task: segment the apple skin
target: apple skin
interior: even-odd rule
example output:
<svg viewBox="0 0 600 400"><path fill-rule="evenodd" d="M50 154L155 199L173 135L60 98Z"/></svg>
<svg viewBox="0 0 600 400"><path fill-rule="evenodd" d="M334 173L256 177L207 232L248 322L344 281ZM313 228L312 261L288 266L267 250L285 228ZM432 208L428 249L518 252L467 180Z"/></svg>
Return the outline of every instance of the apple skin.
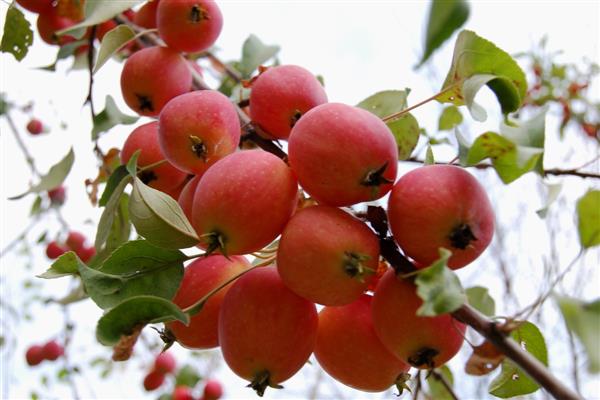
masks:
<svg viewBox="0 0 600 400"><path fill-rule="evenodd" d="M293 65L282 65L269 68L258 76L252 83L250 97L250 113L252 120L262 128L271 138L280 139L287 139L293 127L299 118L311 109L327 102L327 96L321 84L311 72L299 66Z"/></svg>
<svg viewBox="0 0 600 400"><path fill-rule="evenodd" d="M27 123L26 128L29 133L33 135L37 135L44 132L44 127L41 121L35 118L33 118Z"/></svg>
<svg viewBox="0 0 600 400"><path fill-rule="evenodd" d="M54 361L64 354L64 349L62 345L53 340L51 340L45 344L42 348L42 352L44 359Z"/></svg>
<svg viewBox="0 0 600 400"><path fill-rule="evenodd" d="M26 361L29 366L35 366L40 364L45 358L43 352L43 346L37 345L32 345L26 350L26 354L25 355Z"/></svg>
<svg viewBox="0 0 600 400"><path fill-rule="evenodd" d="M165 352L160 352L155 359L154 366L154 370L161 373L166 374L175 372L176 367L176 361L174 357L171 353Z"/></svg>
<svg viewBox="0 0 600 400"><path fill-rule="evenodd" d="M164 155L160 146L158 136L158 122L154 121L140 126L134 129L127 138L124 144L120 155L122 164L126 164L137 150L141 150L138 160L138 167L144 167L156 163L165 159ZM151 187L162 191L167 192L179 186L186 178L186 174L169 163L167 162L145 171L139 174L139 178L146 184Z"/></svg>
<svg viewBox="0 0 600 400"><path fill-rule="evenodd" d="M133 21L135 24L147 29L157 29L157 10L160 0L151 0L143 4L139 9L133 16Z"/></svg>
<svg viewBox="0 0 600 400"><path fill-rule="evenodd" d="M455 320L448 314L432 317L422 317L416 315L416 311L422 304L422 299L416 294L416 286L411 281L397 277L393 269L389 269L384 275L379 282L374 294L372 305L372 312L373 322L377 335L385 347L393 354L405 362L416 368L424 369L441 366L451 359L459 350L464 340L466 325Z"/></svg>
<svg viewBox="0 0 600 400"><path fill-rule="evenodd" d="M143 385L146 391L152 391L158 389L163 384L165 379L165 375L161 372L153 370L146 375L143 381Z"/></svg>
<svg viewBox="0 0 600 400"><path fill-rule="evenodd" d="M159 120L159 137L161 148L167 159L179 169L195 175L201 175L218 160L235 151L239 143L241 129L237 112L229 99L218 91L204 90L187 93L177 97L168 102L161 112ZM197 145L191 140L199 140Z"/></svg>
<svg viewBox="0 0 600 400"><path fill-rule="evenodd" d="M379 392L384 391L394 384L399 376L408 371L410 367L387 350L376 335L373 325L371 310L372 296L364 294L355 301L347 305L338 307L324 307L319 314L319 324L317 338L314 353L321 367L336 380L355 389L368 392Z"/></svg>
<svg viewBox="0 0 600 400"><path fill-rule="evenodd" d="M123 67L120 81L123 98L129 107L140 115L151 116L158 116L162 109L171 99L182 94L189 92L192 86L192 75L187 61L177 52L166 47L153 46L137 51L128 58Z"/></svg>
<svg viewBox="0 0 600 400"><path fill-rule="evenodd" d="M59 15L56 8L51 8L42 13L40 13L37 19L36 25L40 36L43 41L49 44L56 44L63 45L76 40L73 36L65 35L58 37L54 34L56 32L69 27L75 25L76 21Z"/></svg>
<svg viewBox="0 0 600 400"><path fill-rule="evenodd" d="M223 394L223 389L222 384L218 381L214 379L209 379L205 384L203 391L203 396L204 400L217 400L221 398Z"/></svg>
<svg viewBox="0 0 600 400"><path fill-rule="evenodd" d="M492 207L484 189L474 177L462 168L449 165L430 165L417 168L401 177L395 185L388 200L388 219L394 239L406 254L425 268L439 258L439 248L443 247L453 252L447 265L453 269L458 269L472 262L484 251L491 241L494 231L494 215Z"/></svg>
<svg viewBox="0 0 600 400"><path fill-rule="evenodd" d="M184 276L173 302L181 308L189 307L218 286L250 267L250 263L243 256L232 256L229 260L221 255L213 255L198 259L185 268ZM203 349L218 347L218 319L220 307L224 297L231 286L231 284L220 290L209 299L200 312L192 316L188 326L176 321L167 325L181 345L188 348Z"/></svg>
<svg viewBox="0 0 600 400"><path fill-rule="evenodd" d="M297 294L318 304L337 306L348 304L357 299L367 289L377 270L379 258L379 245L378 238L364 223L338 208L318 205L302 209L293 216L284 229L279 244L277 256L277 268L284 283ZM363 271L356 270L363 267Z"/></svg>
<svg viewBox="0 0 600 400"><path fill-rule="evenodd" d="M230 369L239 376L252 382L251 386L262 396L262 392L268 386L274 386L290 378L304 366L314 348L317 332L318 318L315 304L291 292L283 283L273 266L256 268L237 280L224 298L219 317L219 341L223 356Z"/></svg>
<svg viewBox="0 0 600 400"><path fill-rule="evenodd" d="M218 6L214 1L206 0L179 0L173 1L168 0L159 3L156 13L156 24L161 37L169 47L182 52L194 53L204 51L213 45L216 41L222 29L223 23L223 18L220 10Z"/></svg>
<svg viewBox="0 0 600 400"><path fill-rule="evenodd" d="M51 12L53 8L53 0L15 0L19 5L29 11L40 14Z"/></svg>
<svg viewBox="0 0 600 400"><path fill-rule="evenodd" d="M391 188L396 176L398 157L397 145L391 132L379 118L367 111L359 108L337 103L327 103L313 108L298 121L293 128L289 138L289 160L290 166L297 176L301 186L318 202L340 207L377 199L385 195Z"/></svg>
<svg viewBox="0 0 600 400"><path fill-rule="evenodd" d="M295 210L297 199L297 182L291 170L283 161L272 154L261 150L246 150L234 153L216 162L201 178L194 196L191 222L201 240L200 246L227 255L244 255L259 250L273 241L282 231Z"/></svg>
<svg viewBox="0 0 600 400"><path fill-rule="evenodd" d="M196 189L201 177L197 176L187 182L181 191L177 200L184 213L188 219L188 222L192 220L193 201Z"/></svg>

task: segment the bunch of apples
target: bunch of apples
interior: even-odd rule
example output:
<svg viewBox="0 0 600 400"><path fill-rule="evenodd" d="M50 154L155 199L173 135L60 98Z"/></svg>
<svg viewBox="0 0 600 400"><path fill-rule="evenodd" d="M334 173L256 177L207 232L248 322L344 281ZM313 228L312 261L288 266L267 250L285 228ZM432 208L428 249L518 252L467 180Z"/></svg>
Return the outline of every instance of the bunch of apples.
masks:
<svg viewBox="0 0 600 400"><path fill-rule="evenodd" d="M74 251L81 260L85 262L89 261L96 253L95 247L92 245L87 245L87 239L82 233L70 230L64 243L54 240L49 242L46 247L46 256L50 259L55 259L59 257L67 251Z"/></svg>
<svg viewBox="0 0 600 400"><path fill-rule="evenodd" d="M29 366L34 366L39 365L42 361L46 360L51 361L55 361L64 354L64 347L55 340L51 340L43 345L31 345L26 351L25 357L26 361Z"/></svg>
<svg viewBox="0 0 600 400"><path fill-rule="evenodd" d="M449 165L424 166L397 177L398 153L395 138L385 123L371 112L349 105L329 102L325 90L312 73L297 65L282 65L265 69L251 81L248 116L264 139L286 141L288 156L281 158L260 149L238 150L242 128L236 104L216 90L192 90L192 68L183 53L203 52L216 41L222 27L222 16L215 2L204 0L160 0L143 5L166 45L141 49L126 60L121 77L121 89L126 103L141 115L157 118L134 129L124 143L121 158L124 164L139 150L138 166L145 167L139 177L145 184L175 197L200 238L199 247L206 250L206 255L188 265L174 302L184 309L221 285L252 267L246 256L253 255L273 260L264 267L254 268L212 296L187 327L177 321L166 325L181 346L196 349L220 347L227 365L261 395L267 387L276 387L299 371L313 353L326 372L344 384L363 391L378 392L401 383L410 368L429 369L443 365L457 353L463 342L466 326L447 315L424 317L415 315L422 302L412 278L398 277L393 269L380 271L380 239L364 221L353 215L351 207L361 203L375 201L387 195L387 215L394 240L418 270L438 260L440 247L453 252L447 264L454 270L473 262L491 242L495 219L486 193L476 179L462 168ZM306 194L312 201L301 201Z"/></svg>

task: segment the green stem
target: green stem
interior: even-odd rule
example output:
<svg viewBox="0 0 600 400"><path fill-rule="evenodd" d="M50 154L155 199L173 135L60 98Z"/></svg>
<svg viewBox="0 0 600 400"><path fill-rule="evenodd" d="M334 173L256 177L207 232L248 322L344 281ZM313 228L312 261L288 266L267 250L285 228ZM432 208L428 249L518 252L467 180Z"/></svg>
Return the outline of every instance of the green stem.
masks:
<svg viewBox="0 0 600 400"><path fill-rule="evenodd" d="M398 112L389 115L382 118L384 122L397 118L423 105L452 90L455 89L458 84L457 82L438 93L412 106Z"/></svg>

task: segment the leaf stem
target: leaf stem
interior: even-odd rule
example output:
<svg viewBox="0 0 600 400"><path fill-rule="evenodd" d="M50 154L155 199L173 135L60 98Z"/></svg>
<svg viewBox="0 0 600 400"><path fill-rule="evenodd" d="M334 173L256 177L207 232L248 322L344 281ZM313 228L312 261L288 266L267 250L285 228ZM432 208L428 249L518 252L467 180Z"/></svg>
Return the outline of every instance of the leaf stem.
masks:
<svg viewBox="0 0 600 400"><path fill-rule="evenodd" d="M389 115L382 118L384 122L397 118L435 99L439 96L448 92L454 89L458 84L456 83L447 88L432 96L416 104L398 112Z"/></svg>

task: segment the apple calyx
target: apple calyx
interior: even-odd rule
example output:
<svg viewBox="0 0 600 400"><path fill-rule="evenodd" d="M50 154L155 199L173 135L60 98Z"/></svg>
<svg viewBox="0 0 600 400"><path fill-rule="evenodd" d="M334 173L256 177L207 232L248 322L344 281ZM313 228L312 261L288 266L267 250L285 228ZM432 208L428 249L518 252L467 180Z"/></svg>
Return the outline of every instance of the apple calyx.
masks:
<svg viewBox="0 0 600 400"><path fill-rule="evenodd" d="M403 393L406 389L409 393L413 393L412 392L408 384L411 378L410 374L406 372L401 372L403 373L399 374L394 383L394 385L398 391L397 397L401 396Z"/></svg>
<svg viewBox="0 0 600 400"><path fill-rule="evenodd" d="M383 176L388 166L389 162L387 160L382 166L372 170L368 171L364 178L360 183L364 186L371 187L376 187L385 184L393 184L394 182L388 179Z"/></svg>
<svg viewBox="0 0 600 400"><path fill-rule="evenodd" d="M370 268L365 266L363 263L371 258L367 255L359 254L351 252L344 252L343 265L344 272L352 278L355 278L361 282L364 282L364 276L372 274L375 272Z"/></svg>
<svg viewBox="0 0 600 400"><path fill-rule="evenodd" d="M190 22L194 23L198 23L202 21L202 20L206 20L210 19L210 17L207 11L198 5L197 4L192 7L192 8L190 12L189 17Z"/></svg>
<svg viewBox="0 0 600 400"><path fill-rule="evenodd" d="M258 396L262 397L267 387L278 389L282 389L283 386L276 384L270 382L270 372L267 370L263 370L255 375L251 383L246 386L250 387L255 390Z"/></svg>
<svg viewBox="0 0 600 400"><path fill-rule="evenodd" d="M426 365L429 369L433 369L435 365L434 359L439 353L439 351L435 349L427 347L423 347L408 357L408 363L414 367L419 368Z"/></svg>
<svg viewBox="0 0 600 400"><path fill-rule="evenodd" d="M157 175L155 174L153 170L149 169L151 170L145 170L140 172L139 174L139 178L144 184L148 185L153 181L158 179Z"/></svg>
<svg viewBox="0 0 600 400"><path fill-rule="evenodd" d="M469 246L472 241L476 241L477 237L473 233L469 225L465 223L461 223L453 228L448 237L452 246L459 249L464 250Z"/></svg>
<svg viewBox="0 0 600 400"><path fill-rule="evenodd" d="M146 111L153 112L154 110L154 106L152 102L151 98L145 95L135 94L139 103L139 109L142 111Z"/></svg>
<svg viewBox="0 0 600 400"><path fill-rule="evenodd" d="M196 136L190 134L189 138L191 143L191 151L199 158L206 162L208 150L202 139Z"/></svg>
<svg viewBox="0 0 600 400"><path fill-rule="evenodd" d="M290 127L293 128L298 121L299 121L303 114L302 113L300 110L296 109L290 119Z"/></svg>
<svg viewBox="0 0 600 400"><path fill-rule="evenodd" d="M220 232L215 230L200 236L200 238L205 239L205 243L207 243L206 255L211 255L214 251L219 250L226 258L227 256L225 249L225 245L227 240L225 236Z"/></svg>

